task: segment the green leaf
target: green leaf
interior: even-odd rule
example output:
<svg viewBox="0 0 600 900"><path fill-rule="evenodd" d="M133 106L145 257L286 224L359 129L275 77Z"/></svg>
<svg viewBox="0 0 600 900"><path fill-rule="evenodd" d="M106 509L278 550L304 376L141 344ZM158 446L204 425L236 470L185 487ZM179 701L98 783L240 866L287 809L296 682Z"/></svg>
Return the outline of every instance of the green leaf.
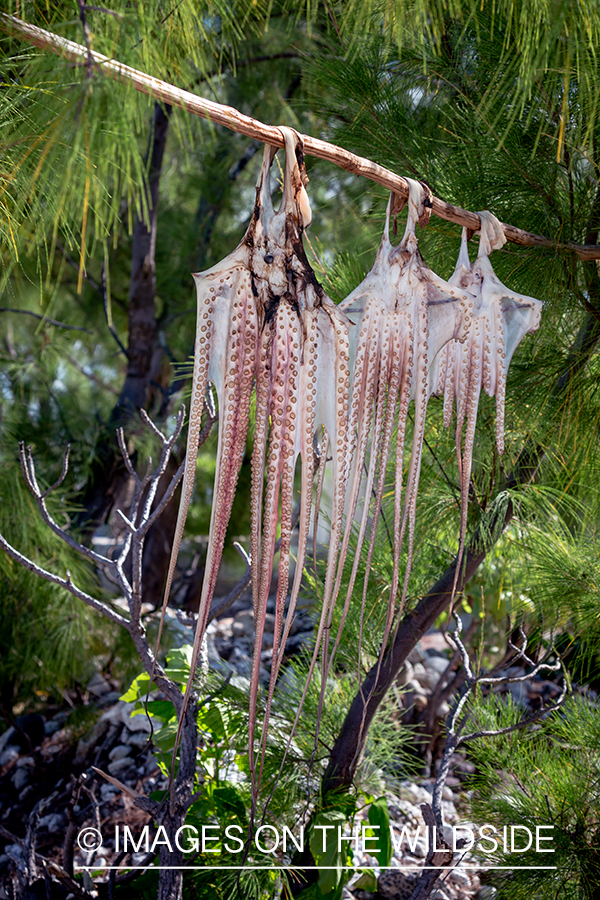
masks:
<svg viewBox="0 0 600 900"><path fill-rule="evenodd" d="M176 715L175 707L171 701L160 700L149 701L147 705L147 711L150 716L166 723L173 719ZM139 708L132 711L131 716L140 715L145 715L146 711L146 707L143 703Z"/></svg>
<svg viewBox="0 0 600 900"><path fill-rule="evenodd" d="M352 890L358 889L371 892L376 893L378 888L377 879L373 870L371 869L366 869L361 876L352 886Z"/></svg>
<svg viewBox="0 0 600 900"><path fill-rule="evenodd" d="M218 787L214 790L213 796L215 808L215 812L218 818L225 818L229 819L233 817L239 820L241 824L245 825L247 821L246 812L246 806L243 797L237 788L231 784L225 784Z"/></svg>
<svg viewBox="0 0 600 900"><path fill-rule="evenodd" d="M372 835L376 840L377 851L367 851L378 860L380 866L385 867L390 865L393 853L390 831L390 821L387 801L385 797L380 797L370 805L368 819L374 830L368 829L365 834L368 834L370 830ZM375 846L373 842L369 842L371 846Z"/></svg>
<svg viewBox="0 0 600 900"><path fill-rule="evenodd" d="M187 667L188 671L190 670L192 657L193 648L190 644L170 650L167 655L167 663L170 664L177 663L183 668Z"/></svg>
<svg viewBox="0 0 600 900"><path fill-rule="evenodd" d="M201 729L209 732L216 742L224 740L226 736L226 731L224 722L219 709L216 705L212 704L210 706L203 709L199 715L198 720L198 724Z"/></svg>
<svg viewBox="0 0 600 900"><path fill-rule="evenodd" d="M173 749L178 725L176 720L163 726L155 735L153 740L157 747L163 752L168 752Z"/></svg>
<svg viewBox="0 0 600 900"><path fill-rule="evenodd" d="M146 695L150 680L148 673L143 673L135 678L127 692L120 697L119 699L126 702L134 702L140 700L140 698Z"/></svg>
<svg viewBox="0 0 600 900"><path fill-rule="evenodd" d="M342 844L342 851L338 850L338 828L343 829L347 818L342 811L333 809L318 813L311 829L309 846L317 867L324 867L319 873L318 882L319 889L324 896L335 893L342 886L344 873L346 868L346 848Z"/></svg>
<svg viewBox="0 0 600 900"><path fill-rule="evenodd" d="M323 896L321 892L317 883L313 883L302 891L297 897L296 900L323 900Z"/></svg>

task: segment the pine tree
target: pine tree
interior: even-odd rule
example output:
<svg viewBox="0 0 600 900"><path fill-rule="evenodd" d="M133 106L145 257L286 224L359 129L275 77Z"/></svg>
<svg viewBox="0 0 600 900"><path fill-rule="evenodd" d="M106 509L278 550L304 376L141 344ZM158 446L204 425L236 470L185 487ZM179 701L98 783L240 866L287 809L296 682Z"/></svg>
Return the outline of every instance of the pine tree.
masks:
<svg viewBox="0 0 600 900"><path fill-rule="evenodd" d="M15 435L43 449L48 472L68 439L74 445L79 528L91 531L107 517L125 479L110 434L142 409L167 419L186 380L182 365L192 352L193 332L188 271L215 263L236 244L251 209L256 143L157 104L123 83L115 84L91 61L79 68L6 37L1 72L2 168L5 174L0 201L4 298L3 327L3 457L13 460ZM52 4L50 13L28 8L28 20L175 84L209 95L267 122L287 122L428 184L435 195L466 209L489 209L503 221L558 242L597 243L600 221L597 51L600 15L595 7L535 0L525 3L344 2L325 5L209 3L111 5L112 15L84 5ZM506 451L500 459L494 449L494 403L481 398L468 524L478 582L466 585L464 603L490 617L501 607L543 647L552 632L576 683L598 679L598 366L596 350L600 334L600 280L597 266L569 250L511 245L493 255L494 268L505 284L545 301L542 327L522 344L511 366L507 393ZM458 544L457 474L452 435L443 429L440 400L429 405L418 514L418 541L407 613L398 633L436 619L448 603L447 593L421 599L451 571ZM319 211L313 241L327 291L340 301L370 268L382 228L384 190L313 162L310 189ZM552 794L553 809L573 809L561 822L565 863L554 888L564 898L597 892L597 805L578 809L572 783ZM534 737L553 772L561 771L572 751L564 746L564 728L577 731L581 755L597 760L597 738L587 704L572 703ZM331 713L338 732L324 785L348 788L356 775L358 739L352 717L362 713L358 693L347 717ZM545 815L521 757L528 740L516 738L480 751L480 767L502 767L526 786L519 798L533 822ZM459 228L434 218L419 238L425 259L442 277L450 276L458 253ZM383 520L368 611L381 633L377 603L391 575ZM357 596L339 668L350 667L358 643ZM515 898L546 888L515 876L501 884L502 897ZM206 484L200 482L192 528L202 532L207 522ZM408 644L390 649L389 685L406 657ZM377 662L377 639L364 644L361 678ZM231 533L249 528L242 493ZM480 788L481 809L494 810L497 796ZM210 447L200 459L209 474ZM151 601L160 598L160 574ZM352 762L343 769L341 749Z"/></svg>

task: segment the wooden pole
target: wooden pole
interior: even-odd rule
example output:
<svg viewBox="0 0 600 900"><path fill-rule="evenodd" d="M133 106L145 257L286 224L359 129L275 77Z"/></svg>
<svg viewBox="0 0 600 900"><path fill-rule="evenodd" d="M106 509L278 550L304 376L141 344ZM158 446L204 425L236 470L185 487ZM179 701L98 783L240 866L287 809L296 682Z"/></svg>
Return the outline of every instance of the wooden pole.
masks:
<svg viewBox="0 0 600 900"><path fill-rule="evenodd" d="M60 36L5 13L0 13L0 27L42 49L51 51L73 62L89 65L89 58L111 77L131 83L136 89L165 103L223 126L254 139L280 147L284 146L283 135L278 127L267 125L240 112L235 108L214 102L161 80ZM408 197L408 183L404 178L368 159L359 156L338 146L308 135L301 135L305 154L329 161L354 174L367 178L404 197ZM510 224L502 223L507 240L518 245L574 252L579 259L587 261L600 259L600 246L580 244L572 241L557 242L543 236L531 233ZM440 218L475 231L479 230L480 222L478 214L447 203L432 195L432 212Z"/></svg>

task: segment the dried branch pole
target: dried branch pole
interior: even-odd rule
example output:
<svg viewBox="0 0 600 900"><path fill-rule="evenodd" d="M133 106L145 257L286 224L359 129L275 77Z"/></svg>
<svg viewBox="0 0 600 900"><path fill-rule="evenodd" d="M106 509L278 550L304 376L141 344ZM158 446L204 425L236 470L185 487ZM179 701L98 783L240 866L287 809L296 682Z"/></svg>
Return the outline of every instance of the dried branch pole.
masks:
<svg viewBox="0 0 600 900"><path fill-rule="evenodd" d="M243 114L235 108L217 103L175 86L60 36L5 13L0 13L0 27L41 49L48 50L73 62L83 64L89 72L90 60L109 76L132 84L137 90L163 102L257 140L279 147L284 147L283 134L277 126L270 126ZM408 181L369 159L357 155L338 146L308 135L301 135L305 154L329 161L353 174L365 177L406 198L409 192ZM522 246L570 251L579 259L589 261L600 259L600 247L595 244L581 244L571 241L566 242L554 241L546 237L528 232L510 224L501 223L507 240ZM481 220L478 214L447 203L439 198L431 196L431 209L433 214L445 220L478 232Z"/></svg>
<svg viewBox="0 0 600 900"><path fill-rule="evenodd" d="M559 697L553 704L541 708L531 715L525 716L517 722L502 728L481 729L471 732L464 732L469 716L465 706L478 688L493 687L504 685L529 682L541 672L559 672L563 665L558 657L555 662L544 661L537 663L526 654L528 639L521 625L518 630L523 644L518 648L509 639L509 647L514 652L510 660L503 660L504 668L510 663L521 662L531 670L522 676L505 674L501 671L485 675L475 675L467 649L460 637L463 627L460 617L454 612L456 630L448 635L455 644L461 659L465 677L463 686L446 721L446 745L434 785L431 804L424 804L421 808L427 824L435 827L439 836L443 835L444 824L442 801L444 787L450 770L451 758L461 744L474 741L484 737L498 737L527 727L560 707L567 693L567 681L563 678L563 686ZM409 900L426 900L434 888L440 873L430 869L423 872ZM448 853L438 855L431 848L425 866L437 866L441 869L450 868L453 860L452 850L448 846ZM544 660L549 660L553 653L552 645ZM435 840L431 846L437 847Z"/></svg>
<svg viewBox="0 0 600 900"><path fill-rule="evenodd" d="M160 460L153 470L150 458L143 478L139 477L131 461L122 428L116 431L119 447L129 474L134 483L133 497L127 515L118 509L126 529L125 539L114 559L103 555L77 541L55 521L47 506L47 496L62 484L68 472L69 449L65 453L60 475L55 483L45 490L40 489L31 449L20 443L20 458L25 481L35 500L44 522L68 546L103 570L120 589L129 609L129 617L118 612L108 603L90 595L74 583L69 572L63 577L54 574L23 555L0 534L0 546L14 560L39 576L63 588L111 621L125 628L130 634L145 670L165 697L172 702L178 714L182 712L183 695L179 685L168 677L151 650L142 618L142 561L145 539L149 530L171 501L183 474L183 463L173 476L164 494L154 507L160 480L166 471L173 447L180 436L185 416L184 406L177 415L174 433L167 439L141 409L140 415L144 423L161 442ZM133 791L135 805L152 815L172 835L182 826L193 795L197 753L197 699L192 697L183 719L180 762L174 787L174 803L161 805ZM161 847L160 858L159 900L172 900L181 896L183 854ZM216 418L209 412L199 440L203 444ZM63 881L70 878L69 872L50 870ZM33 868L37 858L32 849L27 856ZM29 846L33 848L34 836L28 836ZM89 896L85 891L76 896Z"/></svg>

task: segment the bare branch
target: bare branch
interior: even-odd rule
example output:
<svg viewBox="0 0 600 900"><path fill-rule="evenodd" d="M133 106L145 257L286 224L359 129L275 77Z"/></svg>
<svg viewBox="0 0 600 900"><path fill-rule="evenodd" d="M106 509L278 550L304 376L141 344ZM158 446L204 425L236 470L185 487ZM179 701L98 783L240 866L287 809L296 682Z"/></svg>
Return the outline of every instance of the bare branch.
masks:
<svg viewBox="0 0 600 900"><path fill-rule="evenodd" d="M278 147L285 146L283 134L277 126L269 126L243 114L236 109L206 99L128 66L51 32L30 24L6 13L0 13L0 26L41 49L48 50L74 62L85 62L89 75L93 62L110 76L131 83L135 89L165 103L265 143ZM406 179L367 158L360 157L340 147L307 135L301 135L304 153L331 162L351 173L368 178L407 199L409 191ZM570 251L583 260L600 259L600 247L596 244L579 244L573 241L555 241L508 224L501 223L507 240L522 246ZM431 195L432 213L445 220L476 231L481 228L479 214L455 206Z"/></svg>
<svg viewBox="0 0 600 900"><path fill-rule="evenodd" d="M66 579L47 571L20 553L0 534L0 547L6 551L16 562L48 581L62 587L94 609L104 615L112 621L124 627L129 630L129 621L103 602L91 596L76 586L72 581L68 573Z"/></svg>
<svg viewBox="0 0 600 900"><path fill-rule="evenodd" d="M48 494L61 485L67 475L70 450L70 443L67 447L63 456L63 461L61 473L57 481L41 494L41 499L44 499Z"/></svg>
<svg viewBox="0 0 600 900"><path fill-rule="evenodd" d="M20 441L19 448L21 465L25 481L36 501L43 519L53 532L58 536L69 546L81 555L102 566L113 566L113 561L78 542L54 521L47 508L45 498L52 488L42 494L37 482L33 457L29 446L26 452L24 443ZM66 474L65 466L68 462L68 456L64 455L67 461L63 460L63 473L56 484L60 484Z"/></svg>
<svg viewBox="0 0 600 900"><path fill-rule="evenodd" d="M38 314L32 311L5 307L0 307L0 313L4 312L29 316L35 318L51 325L65 329L81 331L88 334L93 335L93 332L82 326L78 326L67 324L51 318L49 318L42 314Z"/></svg>
<svg viewBox="0 0 600 900"><path fill-rule="evenodd" d="M35 853L35 862L42 867L47 867L50 872L64 885L73 896L85 900L92 900L92 896L59 865L38 853ZM24 848L24 840L18 837L8 830L4 826L0 825L0 835L10 842Z"/></svg>
<svg viewBox="0 0 600 900"><path fill-rule="evenodd" d="M164 510L171 500L180 481L183 475L185 467L185 462L180 465L180 467L174 475L168 487L156 508L148 518L142 521L138 527L137 533L144 536Z"/></svg>
<svg viewBox="0 0 600 900"><path fill-rule="evenodd" d="M128 472L135 480L137 484L141 484L139 477L132 464L129 453L126 446L123 427L119 427L116 431L118 445Z"/></svg>
<svg viewBox="0 0 600 900"><path fill-rule="evenodd" d="M163 445L170 443L170 439L166 439L164 435L150 418L145 410L142 407L140 410L140 416L142 420L149 429L156 435Z"/></svg>
<svg viewBox="0 0 600 900"><path fill-rule="evenodd" d="M238 600L249 587L251 583L251 563L250 558L244 549L237 541L232 544L245 561L245 571L242 577L230 592L215 603L211 604L211 607L208 618L209 622L221 615L235 602Z"/></svg>
<svg viewBox="0 0 600 900"><path fill-rule="evenodd" d="M558 700L550 706L540 709L530 716L523 719L518 722L500 729L482 730L464 735L460 736L459 743L463 743L485 737L494 737L504 735L523 728L534 723L547 714L557 710L561 705L566 693L566 686L562 691Z"/></svg>

